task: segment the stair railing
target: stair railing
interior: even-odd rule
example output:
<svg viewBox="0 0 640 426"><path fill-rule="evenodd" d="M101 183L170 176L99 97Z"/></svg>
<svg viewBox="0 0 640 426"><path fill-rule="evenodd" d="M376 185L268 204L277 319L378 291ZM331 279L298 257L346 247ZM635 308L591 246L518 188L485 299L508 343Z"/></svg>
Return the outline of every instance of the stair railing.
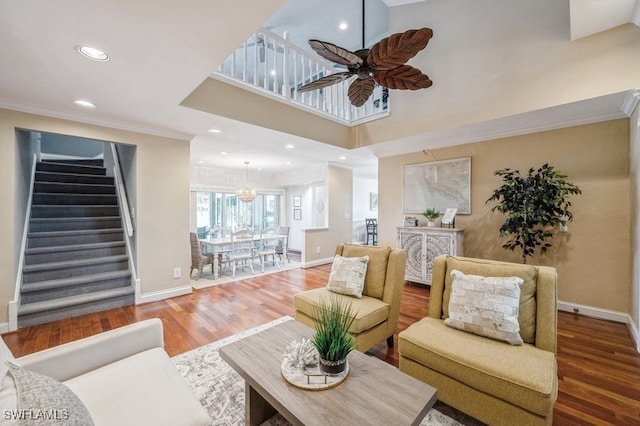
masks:
<svg viewBox="0 0 640 426"><path fill-rule="evenodd" d="M13 300L9 301L8 305L9 327L9 331L15 331L18 327L18 311L21 300L21 295L20 291L22 282L23 271L29 227L29 220L31 211L34 188L35 173L38 160L39 152L35 152L33 156L31 174L27 204L25 211L25 216L22 239L15 284L14 289L14 295Z"/></svg>
<svg viewBox="0 0 640 426"><path fill-rule="evenodd" d="M123 178L121 173L120 162L116 146L114 143L110 143L111 151L114 163L113 169L113 173L121 216L124 222L125 228L125 240L128 257L128 261L132 276L132 284L135 290L135 303L138 303L140 295L140 284L138 279L133 256L133 242L134 228Z"/></svg>
<svg viewBox="0 0 640 426"><path fill-rule="evenodd" d="M260 29L238 48L212 73L212 77L219 80L289 104L348 126L352 126L375 119L385 117L389 114L388 89L376 85L374 92L364 105L358 108L350 104L347 95L351 79L317 90L301 93L296 90L306 84L321 77L347 69L341 68L337 69L332 63L323 59L318 55L311 55L287 40L264 28Z"/></svg>

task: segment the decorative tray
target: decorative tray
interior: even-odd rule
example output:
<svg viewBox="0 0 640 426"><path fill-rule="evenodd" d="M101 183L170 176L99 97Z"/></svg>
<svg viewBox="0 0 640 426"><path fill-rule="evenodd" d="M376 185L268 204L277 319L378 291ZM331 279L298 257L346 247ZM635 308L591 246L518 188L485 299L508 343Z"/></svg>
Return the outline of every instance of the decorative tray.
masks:
<svg viewBox="0 0 640 426"><path fill-rule="evenodd" d="M345 370L341 373L331 375L320 371L318 365L307 367L303 370L299 368L288 366L286 360L281 363L281 374L286 381L295 387L306 390L324 390L332 388L343 382L347 377L349 373L349 365L347 361Z"/></svg>

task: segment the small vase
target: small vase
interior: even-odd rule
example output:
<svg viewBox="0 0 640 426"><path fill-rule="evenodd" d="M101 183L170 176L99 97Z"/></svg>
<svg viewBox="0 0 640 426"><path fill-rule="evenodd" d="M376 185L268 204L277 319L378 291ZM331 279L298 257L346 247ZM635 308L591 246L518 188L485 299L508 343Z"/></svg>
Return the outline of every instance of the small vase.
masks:
<svg viewBox="0 0 640 426"><path fill-rule="evenodd" d="M347 363L347 359L345 358L340 360L334 361L327 360L320 358L319 361L319 365L320 371L332 375L341 374L345 370Z"/></svg>

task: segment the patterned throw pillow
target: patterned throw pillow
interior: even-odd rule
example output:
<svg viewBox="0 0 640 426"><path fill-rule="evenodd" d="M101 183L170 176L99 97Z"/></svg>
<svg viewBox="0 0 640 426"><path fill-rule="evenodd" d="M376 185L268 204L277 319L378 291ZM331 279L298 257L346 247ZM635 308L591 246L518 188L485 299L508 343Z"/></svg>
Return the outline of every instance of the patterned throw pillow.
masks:
<svg viewBox="0 0 640 426"><path fill-rule="evenodd" d="M513 345L522 345L523 341L519 333L518 315L520 295L520 288L524 279L517 277L486 277L475 275L467 275L457 270L451 270L451 276L453 280L449 305L449 317L443 321L446 325L475 334L506 342Z"/></svg>
<svg viewBox="0 0 640 426"><path fill-rule="evenodd" d="M364 286L364 282L369 258L368 256L356 257L349 258L336 255L333 262L327 286L328 290L333 292L356 297L361 299Z"/></svg>
<svg viewBox="0 0 640 426"><path fill-rule="evenodd" d="M72 426L90 426L94 425L88 410L73 391L61 382L47 376L25 369L7 360L6 364L13 376L17 390L17 409L16 414L21 416L18 424L28 426L62 424Z"/></svg>

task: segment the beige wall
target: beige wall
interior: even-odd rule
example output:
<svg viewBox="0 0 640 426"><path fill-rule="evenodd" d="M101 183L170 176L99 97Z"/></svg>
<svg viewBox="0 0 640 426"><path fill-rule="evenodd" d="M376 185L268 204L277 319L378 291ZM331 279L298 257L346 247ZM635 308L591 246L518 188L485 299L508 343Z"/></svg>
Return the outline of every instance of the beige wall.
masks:
<svg viewBox="0 0 640 426"><path fill-rule="evenodd" d="M81 123L0 109L0 196L2 200L0 207L0 248L0 322L8 321L7 304L13 297L22 229L15 229L22 220L15 215L17 178L15 161L16 155L15 129L20 128L130 144L137 146L137 209L135 214L137 239L137 271L141 284L141 295L160 294L174 288L190 286L188 276L190 261L188 233L189 229L189 142L90 125ZM182 279L172 279L173 267L182 267Z"/></svg>
<svg viewBox="0 0 640 426"><path fill-rule="evenodd" d="M390 33L427 26L433 29L434 36L425 49L408 62L424 72L434 81L432 88L416 91L391 91L390 98L392 113L390 117L358 126L356 147L410 137L419 134L541 109L634 89L640 86L640 27L630 24L570 42L568 2L555 0L522 1L502 0L458 0L454 1L422 1L390 9Z"/></svg>
<svg viewBox="0 0 640 426"><path fill-rule="evenodd" d="M350 242L352 238L352 211L353 183L352 170L330 165L327 172L327 189L328 199L325 208L328 208L328 228L303 230L302 266L312 266L318 263L334 257L336 245L346 242ZM320 254L316 249L320 246Z"/></svg>
<svg viewBox="0 0 640 426"><path fill-rule="evenodd" d="M556 266L559 274L559 300L626 313L630 313L630 237L629 232L630 214L629 191L629 119L611 121L435 150L426 155L422 152L379 159L379 243L396 245L396 227L403 223L402 202L402 174L403 165L470 156L472 173L471 184L472 215L458 215L456 225L465 229L464 253L468 256L519 262L519 254L501 249L498 231L504 216L489 211L491 206L484 203L501 182L492 172L507 167L525 172L531 167L538 167L547 162L569 177L570 181L579 186L583 194L571 197L575 217L566 234L560 234L553 240L554 250L546 255L533 257L528 263Z"/></svg>

